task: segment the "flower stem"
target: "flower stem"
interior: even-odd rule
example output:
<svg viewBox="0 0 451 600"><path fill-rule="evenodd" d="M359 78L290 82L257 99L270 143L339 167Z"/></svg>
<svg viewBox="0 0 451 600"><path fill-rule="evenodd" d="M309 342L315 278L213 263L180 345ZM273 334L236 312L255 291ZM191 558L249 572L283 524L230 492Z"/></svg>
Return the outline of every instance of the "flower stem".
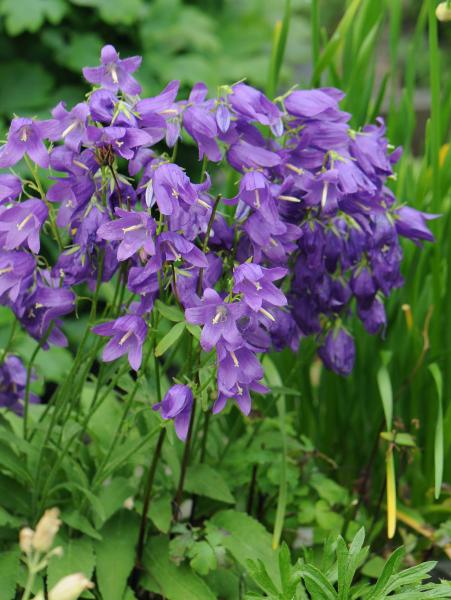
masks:
<svg viewBox="0 0 451 600"><path fill-rule="evenodd" d="M15 316L14 317L11 327L9 336L4 349L2 351L0 358L0 363L1 365L4 361L14 338L16 328L17 324L17 320Z"/></svg>
<svg viewBox="0 0 451 600"><path fill-rule="evenodd" d="M179 508L183 494L183 490L186 476L186 472L188 467L190 454L191 442L195 418L196 398L194 398L192 408L188 432L183 454L181 468L178 485L173 504L173 513L174 521L177 521L179 516Z"/></svg>

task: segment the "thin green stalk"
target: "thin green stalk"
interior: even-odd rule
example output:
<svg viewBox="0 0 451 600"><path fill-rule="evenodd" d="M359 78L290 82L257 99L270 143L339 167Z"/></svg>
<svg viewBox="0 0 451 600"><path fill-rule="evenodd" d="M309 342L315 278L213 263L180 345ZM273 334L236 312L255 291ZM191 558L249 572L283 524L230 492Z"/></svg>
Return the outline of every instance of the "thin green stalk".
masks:
<svg viewBox="0 0 451 600"><path fill-rule="evenodd" d="M285 0L284 15L282 21L277 21L274 27L272 49L268 77L268 81L266 91L268 96L272 98L276 93L280 74L280 70L283 62L289 30L291 15L291 0Z"/></svg>
<svg viewBox="0 0 451 600"><path fill-rule="evenodd" d="M28 432L29 400L30 400L30 391L32 371L33 365L38 353L43 346L46 342L53 328L54 324L52 322L43 336L39 341L35 349L32 354L29 362L27 368L24 401L23 428L23 436L26 441Z"/></svg>
<svg viewBox="0 0 451 600"><path fill-rule="evenodd" d="M2 351L0 358L0 363L1 365L4 361L13 341L16 329L17 324L17 320L14 314L13 320L7 342L6 341L5 347Z"/></svg>
<svg viewBox="0 0 451 600"><path fill-rule="evenodd" d="M320 53L320 45L321 33L320 29L319 6L319 0L312 0L311 5L311 28L312 50L312 69L314 72L317 65ZM321 75L319 74L313 79L312 83L314 87L319 87L321 82L320 83Z"/></svg>
<svg viewBox="0 0 451 600"><path fill-rule="evenodd" d="M173 512L174 520L177 521L179 516L179 508L183 494L183 490L189 461L192 437L194 425L196 408L196 398L194 398L192 408L188 432L184 448L180 473L177 489L174 499L173 508Z"/></svg>

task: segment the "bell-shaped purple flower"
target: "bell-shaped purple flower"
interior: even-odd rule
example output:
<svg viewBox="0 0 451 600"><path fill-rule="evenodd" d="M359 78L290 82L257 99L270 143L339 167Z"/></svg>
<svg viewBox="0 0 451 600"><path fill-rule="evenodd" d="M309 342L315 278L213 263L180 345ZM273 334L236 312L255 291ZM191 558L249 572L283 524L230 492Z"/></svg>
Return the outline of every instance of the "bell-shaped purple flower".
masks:
<svg viewBox="0 0 451 600"><path fill-rule="evenodd" d="M25 393L27 376L27 371L22 361L18 356L12 355L8 355L0 365L0 407L5 407L19 415L23 415L23 401L25 397ZM39 403L39 398L31 392L28 400L33 403ZM32 373L32 378L36 377Z"/></svg>
<svg viewBox="0 0 451 600"><path fill-rule="evenodd" d="M176 211L182 202L188 207L192 205L196 202L198 196L195 185L192 184L190 180L181 167L171 163L164 163L156 168L153 174L152 181L152 195L149 199L148 206L155 200L162 215L170 215Z"/></svg>
<svg viewBox="0 0 451 600"><path fill-rule="evenodd" d="M138 315L126 315L109 322L92 327L92 331L98 335L112 337L103 350L102 357L104 362L113 361L127 353L129 363L132 369L136 371L140 368L142 360L142 349L147 333L147 326L144 320Z"/></svg>
<svg viewBox="0 0 451 600"><path fill-rule="evenodd" d="M40 248L40 230L48 215L48 210L43 200L33 198L24 202L16 204L0 211L0 245L6 250L10 250L18 248L25 242L33 253L38 253Z"/></svg>
<svg viewBox="0 0 451 600"><path fill-rule="evenodd" d="M382 330L386 325L386 315L384 305L378 298L375 298L370 306L366 308L358 307L357 312L359 317L363 323L366 330L371 334L375 334Z"/></svg>
<svg viewBox="0 0 451 600"><path fill-rule="evenodd" d="M423 240L430 241L434 241L435 239L433 235L427 227L427 221L437 218L441 215L424 213L408 206L403 206L395 212L397 218L395 222L396 229L399 235L410 239L417 243Z"/></svg>
<svg viewBox="0 0 451 600"><path fill-rule="evenodd" d="M364 268L358 269L351 279L351 288L360 305L363 309L367 309L372 303L377 291L377 287L373 278L368 269L365 266Z"/></svg>
<svg viewBox="0 0 451 600"><path fill-rule="evenodd" d="M26 153L31 160L43 168L47 168L49 164L49 155L43 140L50 137L54 131L54 120L40 121L28 118L14 118L11 123L6 144L0 150L0 168L9 167L13 166L19 162Z"/></svg>
<svg viewBox="0 0 451 600"><path fill-rule="evenodd" d="M282 278L287 274L287 269L278 267L274 268L266 268L254 263L245 263L234 269L234 293L242 293L244 297L244 302L254 311L259 311L265 306L281 306L286 305L287 301L284 293L271 282Z"/></svg>
<svg viewBox="0 0 451 600"><path fill-rule="evenodd" d="M135 72L140 66L142 58L138 56L131 57L121 60L118 53L112 45L105 45L101 51L101 66L97 67L84 67L83 74L86 80L93 84L100 85L104 88L115 92L120 89L126 94L135 95L141 93L141 86L131 74Z"/></svg>
<svg viewBox="0 0 451 600"><path fill-rule="evenodd" d="M271 130L275 136L281 136L283 132L282 114L278 107L273 103L260 91L244 83L240 83L233 86L233 93L229 95L229 101L233 109L240 115L248 119L257 121L263 125L270 126Z"/></svg>
<svg viewBox="0 0 451 600"><path fill-rule="evenodd" d="M54 141L62 139L67 147L75 152L79 152L80 148L85 136L87 121L90 113L89 106L85 103L80 103L74 106L72 110L68 111L64 102L61 102L53 109L52 114L55 124L55 131L48 137Z"/></svg>
<svg viewBox="0 0 451 600"><path fill-rule="evenodd" d="M0 303L4 305L8 299L12 303L16 302L19 295L24 293L31 285L36 264L34 257L26 252L22 252L12 251L13 252L2 251L0 254Z"/></svg>
<svg viewBox="0 0 451 600"><path fill-rule="evenodd" d="M0 204L5 202L9 202L17 198L21 194L22 190L22 183L19 177L11 174L0 174Z"/></svg>
<svg viewBox="0 0 451 600"><path fill-rule="evenodd" d="M133 212L117 208L114 213L120 218L101 225L97 231L98 237L105 240L114 241L120 241L117 253L117 260L122 261L128 259L142 249L149 255L155 254L155 245L152 237L156 230L156 225L154 220L150 215L145 212Z"/></svg>
<svg viewBox="0 0 451 600"><path fill-rule="evenodd" d="M326 367L342 375L349 375L353 368L355 360L355 345L354 340L342 327L332 329L327 333L323 345L319 348L318 353Z"/></svg>
<svg viewBox="0 0 451 600"><path fill-rule="evenodd" d="M204 293L201 301L197 306L185 309L185 315L188 322L194 324L203 325L200 342L202 347L205 351L209 351L216 346L221 339L227 347L232 349L239 347L243 344L243 339L237 327L237 320L243 314L243 309L240 303L228 303L224 302L217 292L211 288L207 288Z"/></svg>
<svg viewBox="0 0 451 600"><path fill-rule="evenodd" d="M125 127L111 126L100 128L88 125L87 130L87 140L99 147L111 147L116 154L128 160L133 158L137 149L152 142L151 137L143 130L133 127Z"/></svg>
<svg viewBox="0 0 451 600"><path fill-rule="evenodd" d="M228 350L224 345L219 344L217 348L218 374L218 383L221 388L232 389L237 383L244 384L249 384L255 381L262 379L264 375L263 369L259 361L253 352L245 347L238 348L234 350Z"/></svg>
<svg viewBox="0 0 451 600"><path fill-rule="evenodd" d="M290 93L284 100L284 105L289 114L305 119L315 119L334 120L339 111L338 102L345 96L341 91L333 88L323 88L314 90L296 90Z"/></svg>
<svg viewBox="0 0 451 600"><path fill-rule="evenodd" d="M185 260L188 264L199 267L206 268L208 265L207 259L203 252L191 242L178 233L172 232L164 232L158 236L157 243L164 260L172 262L173 261Z"/></svg>
<svg viewBox="0 0 451 600"><path fill-rule="evenodd" d="M168 391L161 402L153 405L153 410L159 410L162 418L166 420L173 419L177 437L181 440L185 442L188 432L193 402L193 395L191 390L188 386L180 384L174 384Z"/></svg>

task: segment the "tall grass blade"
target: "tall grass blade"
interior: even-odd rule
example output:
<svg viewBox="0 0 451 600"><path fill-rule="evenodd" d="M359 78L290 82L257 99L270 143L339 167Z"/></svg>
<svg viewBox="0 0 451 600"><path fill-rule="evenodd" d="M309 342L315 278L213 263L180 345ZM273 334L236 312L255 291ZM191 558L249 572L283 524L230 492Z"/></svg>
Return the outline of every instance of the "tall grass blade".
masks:
<svg viewBox="0 0 451 600"><path fill-rule="evenodd" d="M317 81L321 74L333 61L337 53L341 48L345 40L347 32L351 25L358 9L361 3L361 0L352 0L334 33L325 47L321 55L316 64L312 77L312 82Z"/></svg>
<svg viewBox="0 0 451 600"><path fill-rule="evenodd" d="M444 460L443 418L443 381L442 374L439 367L435 362L429 366L429 368L434 380L437 392L437 413L435 429L434 448L434 462L435 484L435 498L438 499L440 495L441 487L443 478Z"/></svg>
<svg viewBox="0 0 451 600"><path fill-rule="evenodd" d="M386 366L382 365L379 370L377 375L377 379L380 396L382 401L386 424L387 431L391 431L392 427L393 407L393 399L392 388L389 374Z"/></svg>
<svg viewBox="0 0 451 600"><path fill-rule="evenodd" d="M267 90L267 94L270 98L274 97L277 90L280 72L285 52L288 35L291 16L291 0L285 0L285 7L283 21L277 21L274 28L273 37L273 42L270 63Z"/></svg>

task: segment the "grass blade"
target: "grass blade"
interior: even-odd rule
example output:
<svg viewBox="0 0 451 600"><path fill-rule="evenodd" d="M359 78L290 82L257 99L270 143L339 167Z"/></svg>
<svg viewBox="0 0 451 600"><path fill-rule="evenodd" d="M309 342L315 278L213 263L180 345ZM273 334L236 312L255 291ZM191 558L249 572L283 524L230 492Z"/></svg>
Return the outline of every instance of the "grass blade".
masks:
<svg viewBox="0 0 451 600"><path fill-rule="evenodd" d="M437 364L434 363L429 366L429 368L434 380L437 392L437 412L434 442L434 462L435 484L435 499L439 499L443 479L444 457L443 421L443 380L441 371Z"/></svg>
<svg viewBox="0 0 451 600"><path fill-rule="evenodd" d="M393 405L393 399L392 388L389 374L386 366L382 365L378 371L377 378L378 386L383 405L384 412L385 416L386 424L387 431L391 431L392 427Z"/></svg>
<svg viewBox="0 0 451 600"><path fill-rule="evenodd" d="M273 37L273 42L271 55L267 90L267 94L270 98L274 97L276 92L281 68L285 52L288 35L291 16L291 0L285 0L285 7L283 21L277 21L274 28Z"/></svg>
<svg viewBox="0 0 451 600"><path fill-rule="evenodd" d="M396 482L393 449L392 445L390 445L387 451L386 458L386 487L387 509L387 536L390 540L394 537L396 530Z"/></svg>

